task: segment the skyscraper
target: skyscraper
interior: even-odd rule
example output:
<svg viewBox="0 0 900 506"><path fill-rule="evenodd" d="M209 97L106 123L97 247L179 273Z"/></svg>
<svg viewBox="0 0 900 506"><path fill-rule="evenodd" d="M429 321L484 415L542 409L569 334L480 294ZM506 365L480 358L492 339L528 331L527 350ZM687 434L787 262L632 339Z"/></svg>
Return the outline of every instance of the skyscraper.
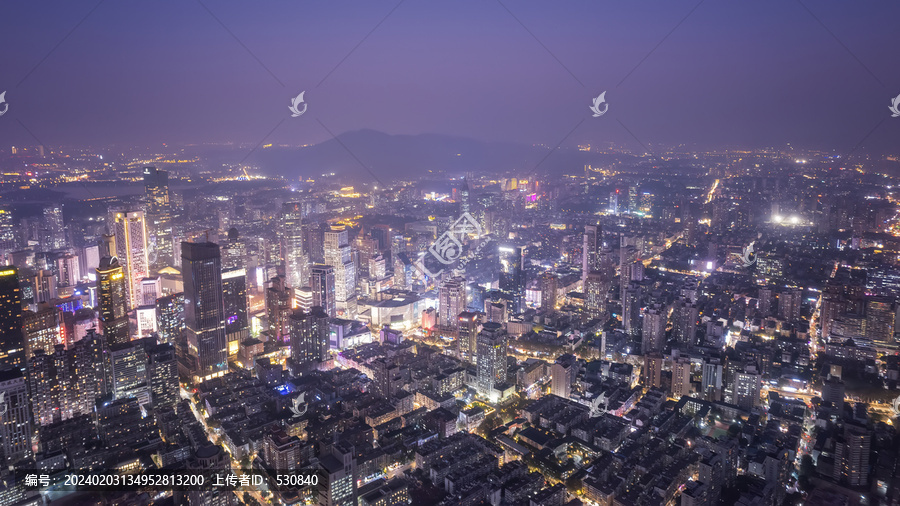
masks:
<svg viewBox="0 0 900 506"><path fill-rule="evenodd" d="M477 387L479 394L492 400L495 385L505 381L507 377L507 358L508 338L501 324L493 322L485 322L477 338Z"/></svg>
<svg viewBox="0 0 900 506"><path fill-rule="evenodd" d="M337 311L343 313L345 318L355 318L357 309L356 270L352 257L347 230L343 227L333 227L324 233L324 263L330 265L334 268L335 288L335 301Z"/></svg>
<svg viewBox="0 0 900 506"><path fill-rule="evenodd" d="M143 304L142 280L150 275L147 226L143 211L115 212L115 237L116 255L120 262L124 262L124 266L126 277L126 284L128 291L129 308L136 308Z"/></svg>
<svg viewBox="0 0 900 506"><path fill-rule="evenodd" d="M692 393L691 376L691 360L686 357L682 357L674 361L672 368L672 381L671 388L673 397L678 398Z"/></svg>
<svg viewBox="0 0 900 506"><path fill-rule="evenodd" d="M312 305L321 307L330 317L334 317L336 313L335 302L335 282L334 269L331 265L318 264L311 267L310 283L312 290Z"/></svg>
<svg viewBox="0 0 900 506"><path fill-rule="evenodd" d="M151 403L155 409L174 407L179 399L179 382L175 347L168 342L150 347L147 351L148 357L147 375L149 382Z"/></svg>
<svg viewBox="0 0 900 506"><path fill-rule="evenodd" d="M130 341L129 321L127 312L128 296L124 271L117 258L103 257L97 270L98 298L98 309L100 317L100 328L108 344L112 344Z"/></svg>
<svg viewBox="0 0 900 506"><path fill-rule="evenodd" d="M54 205L43 208L43 226L41 230L40 245L43 251L48 251L64 249L66 247L65 228L61 206Z"/></svg>
<svg viewBox="0 0 900 506"><path fill-rule="evenodd" d="M113 395L113 400L132 398L137 398L140 405L150 402L150 388L147 375L148 359L144 340L136 340L125 343L109 345L108 364L110 375L110 388Z"/></svg>
<svg viewBox="0 0 900 506"><path fill-rule="evenodd" d="M583 236L582 253L582 279L585 280L590 272L600 270L600 252L602 244L600 240L601 234L601 228L596 225L586 225Z"/></svg>
<svg viewBox="0 0 900 506"><path fill-rule="evenodd" d="M24 369L25 363L24 337L22 330L22 317L23 313L21 295L18 278L18 272L16 268L11 266L0 267L0 369L9 368Z"/></svg>
<svg viewBox="0 0 900 506"><path fill-rule="evenodd" d="M288 285L293 288L298 288L305 285L309 275L308 266L309 262L308 257L304 252L303 239L305 232L302 222L302 202L286 202L282 204L281 217L281 236L285 268Z"/></svg>
<svg viewBox="0 0 900 506"><path fill-rule="evenodd" d="M443 280L439 289L439 297L438 308L439 312L438 321L439 326L445 329L453 329L456 324L458 315L467 309L466 294L466 279L460 276L456 276Z"/></svg>
<svg viewBox="0 0 900 506"><path fill-rule="evenodd" d="M747 365L744 372L736 372L734 376L733 389L733 403L745 410L749 410L760 405L761 377L755 365Z"/></svg>
<svg viewBox="0 0 900 506"><path fill-rule="evenodd" d="M572 385L577 372L577 360L575 356L571 354L564 354L557 359L551 367L551 394L559 396L568 399L572 392Z"/></svg>
<svg viewBox="0 0 900 506"><path fill-rule="evenodd" d="M524 266L524 247L512 247L500 246L499 249L501 269L499 280L499 289L510 297L513 313L522 313L525 309L526 276Z"/></svg>
<svg viewBox="0 0 900 506"><path fill-rule="evenodd" d="M585 277L584 286L584 302L585 312L588 318L592 319L601 318L606 314L606 297L608 290L608 285L601 273L595 271L590 273Z"/></svg>
<svg viewBox="0 0 900 506"><path fill-rule="evenodd" d="M290 317L290 346L291 360L302 370L308 370L315 367L318 363L328 359L329 331L328 316L320 306L312 307L311 313L305 313L301 310L294 310Z"/></svg>
<svg viewBox="0 0 900 506"><path fill-rule="evenodd" d="M699 315L699 309L697 305L691 303L689 300L683 298L676 301L673 311L673 333L676 341L683 346L692 347L695 343L695 338L697 322Z"/></svg>
<svg viewBox="0 0 900 506"><path fill-rule="evenodd" d="M667 318L667 314L663 308L657 306L645 310L643 315L642 336L642 354L658 353L662 352L665 347L665 330Z"/></svg>
<svg viewBox="0 0 900 506"><path fill-rule="evenodd" d="M222 278L226 325L226 332L229 356L237 355L240 343L250 337L246 280L246 269L240 269L231 269L223 271Z"/></svg>
<svg viewBox="0 0 900 506"><path fill-rule="evenodd" d="M890 345L894 344L894 336L896 316L895 307L892 300L888 298L869 298L866 302L866 339L878 346Z"/></svg>
<svg viewBox="0 0 900 506"><path fill-rule="evenodd" d="M641 285L634 283L630 283L625 289L622 296L622 317L623 327L627 335L636 336L641 329L640 324L640 316L642 297L642 289Z"/></svg>
<svg viewBox="0 0 900 506"><path fill-rule="evenodd" d="M11 369L0 372L0 396L5 402L6 411L0 419L0 457L5 465L9 466L33 456L31 439L33 435L26 377L20 369Z"/></svg>
<svg viewBox="0 0 900 506"><path fill-rule="evenodd" d="M148 206L147 219L150 231L150 250L149 255L152 265L158 269L173 264L173 251L171 211L168 181L168 172L151 167L144 167L143 178Z"/></svg>
<svg viewBox="0 0 900 506"><path fill-rule="evenodd" d="M158 298L156 304L156 312L158 339L159 343L169 343L176 344L183 336L185 327L184 314L184 293L178 293Z"/></svg>
<svg viewBox="0 0 900 506"><path fill-rule="evenodd" d="M555 309L557 302L558 279L555 273L551 272L543 272L540 277L541 309L547 310L551 310Z"/></svg>
<svg viewBox="0 0 900 506"><path fill-rule="evenodd" d="M56 307L43 302L37 312L26 310L23 315L23 331L25 339L25 354L26 360L30 360L39 349L51 356L55 346L62 343L63 333L63 324L60 310Z"/></svg>
<svg viewBox="0 0 900 506"><path fill-rule="evenodd" d="M201 382L224 375L227 370L227 342L225 330L225 316L220 253L218 245L209 242L197 243L181 242L184 283L186 340L190 372L194 382Z"/></svg>
<svg viewBox="0 0 900 506"><path fill-rule="evenodd" d="M475 363L477 356L477 336L481 329L481 314L476 312L471 312L465 311L458 314L457 319L457 345L459 358Z"/></svg>

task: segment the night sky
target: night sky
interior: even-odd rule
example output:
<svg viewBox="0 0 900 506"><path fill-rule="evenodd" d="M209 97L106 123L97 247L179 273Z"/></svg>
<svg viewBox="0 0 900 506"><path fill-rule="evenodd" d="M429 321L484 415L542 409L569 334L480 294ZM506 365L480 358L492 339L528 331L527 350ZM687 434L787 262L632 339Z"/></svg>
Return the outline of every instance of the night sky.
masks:
<svg viewBox="0 0 900 506"><path fill-rule="evenodd" d="M0 28L0 93L5 89L10 112L0 118L0 148L18 144L73 145L226 143L255 144L273 132L265 141L298 145L326 141L334 134L366 128L393 134L441 133L483 140L543 144L611 143L636 148L636 138L650 146L682 144L698 148L783 146L787 144L846 152L862 141L863 152L890 152L900 146L900 118L891 118L887 106L900 92L900 1L795 1L516 1L283 1L247 2L206 0L49 2L25 0L2 3ZM590 117L591 98L606 90L609 112L601 118ZM308 113L292 119L288 110L292 97L305 90Z"/></svg>

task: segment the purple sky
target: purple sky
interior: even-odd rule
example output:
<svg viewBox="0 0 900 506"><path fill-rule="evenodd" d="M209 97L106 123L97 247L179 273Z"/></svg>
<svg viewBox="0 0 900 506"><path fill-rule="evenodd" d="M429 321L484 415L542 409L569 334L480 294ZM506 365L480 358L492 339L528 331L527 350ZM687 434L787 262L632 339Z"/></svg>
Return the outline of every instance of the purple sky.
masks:
<svg viewBox="0 0 900 506"><path fill-rule="evenodd" d="M365 127L394 134L443 133L483 139L555 145L583 120L565 144L611 142L637 149L623 125L644 143L755 147L793 145L849 151L879 124L860 149L886 152L900 145L900 118L889 118L890 99L900 93L900 2L889 0L863 2L796 0L754 1L574 1L463 0L450 2L405 0L385 19L398 1L269 1L257 3L205 0L101 2L89 16L97 1L82 2L17 0L4 2L0 22L0 93L5 89L10 112L0 118L0 146L35 143L26 128L46 144L129 144L219 142L257 143L284 120L266 142L301 144L316 143L331 138L319 122L336 134ZM590 117L590 99L606 89L610 110L603 118ZM290 98L305 89L308 111L302 118L289 118Z"/></svg>

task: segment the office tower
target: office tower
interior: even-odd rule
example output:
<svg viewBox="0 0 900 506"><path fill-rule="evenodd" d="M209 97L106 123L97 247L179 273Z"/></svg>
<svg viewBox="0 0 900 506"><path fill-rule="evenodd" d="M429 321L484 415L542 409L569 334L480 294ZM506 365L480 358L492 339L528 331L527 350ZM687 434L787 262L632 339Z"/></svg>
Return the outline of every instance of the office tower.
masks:
<svg viewBox="0 0 900 506"><path fill-rule="evenodd" d="M65 228L61 206L55 205L43 208L43 219L39 243L42 251L47 251L60 250L66 248Z"/></svg>
<svg viewBox="0 0 900 506"><path fill-rule="evenodd" d="M571 354L565 354L558 358L551 367L551 394L559 396L568 399L572 392L572 385L577 373L577 360L575 356Z"/></svg>
<svg viewBox="0 0 900 506"><path fill-rule="evenodd" d="M673 320L673 334L677 343L688 348L694 346L696 333L697 321L699 317L699 307L686 299L683 298L676 301L673 310L672 318Z"/></svg>
<svg viewBox="0 0 900 506"><path fill-rule="evenodd" d="M647 388L658 388L662 386L662 373L663 359L661 355L657 354L644 355L643 366L641 376L642 385Z"/></svg>
<svg viewBox="0 0 900 506"><path fill-rule="evenodd" d="M877 346L894 345L894 336L896 316L895 306L890 298L873 298L866 300L866 338Z"/></svg>
<svg viewBox="0 0 900 506"><path fill-rule="evenodd" d="M178 293L158 298L156 302L156 309L158 340L161 344L166 343L176 344L183 336L185 328L184 311L184 293Z"/></svg>
<svg viewBox="0 0 900 506"><path fill-rule="evenodd" d="M477 337L482 328L481 323L481 314L476 312L471 312L465 311L458 314L457 321L457 339L458 355L460 359L466 360L472 363L476 363L477 353Z"/></svg>
<svg viewBox="0 0 900 506"><path fill-rule="evenodd" d="M747 365L744 372L736 372L734 376L733 395L734 404L745 410L750 410L760 405L761 377L755 365Z"/></svg>
<svg viewBox="0 0 900 506"><path fill-rule="evenodd" d="M155 305L158 298L162 296L161 281L159 276L143 278L141 281L141 290L142 296L141 301L141 305Z"/></svg>
<svg viewBox="0 0 900 506"><path fill-rule="evenodd" d="M557 300L558 280L556 274L552 272L543 272L540 277L541 309L546 310L554 310L557 304Z"/></svg>
<svg viewBox="0 0 900 506"><path fill-rule="evenodd" d="M76 286L81 280L80 260L78 256L69 254L58 257L56 263L57 263L58 281L59 286Z"/></svg>
<svg viewBox="0 0 900 506"><path fill-rule="evenodd" d="M168 183L168 172L151 167L145 167L143 174L145 192L148 204L147 211L147 219L150 236L150 249L149 256L154 267L159 269L173 264L174 259L172 221L170 199Z"/></svg>
<svg viewBox="0 0 900 506"><path fill-rule="evenodd" d="M11 266L2 266L0 270L0 369L15 368L24 370L25 364L25 349L24 336L22 330L22 302L17 269Z"/></svg>
<svg viewBox="0 0 900 506"><path fill-rule="evenodd" d="M23 328L26 360L30 360L38 350L42 350L49 355L53 353L54 347L58 344L63 344L63 325L61 311L56 307L43 302L37 312L26 310L23 314Z"/></svg>
<svg viewBox="0 0 900 506"><path fill-rule="evenodd" d="M223 271L222 278L225 313L225 327L228 346L228 356L234 356L239 352L239 344L250 337L246 280L246 269L232 269Z"/></svg>
<svg viewBox="0 0 900 506"><path fill-rule="evenodd" d="M780 293L778 298L779 306L779 318L789 322L794 322L799 320L800 316L800 311L802 290L798 289L790 289Z"/></svg>
<svg viewBox="0 0 900 506"><path fill-rule="evenodd" d="M702 369L701 392L706 400L711 402L722 401L723 371L723 367L719 359L709 359L704 361Z"/></svg>
<svg viewBox="0 0 900 506"><path fill-rule="evenodd" d="M303 370L309 370L313 368L319 363L328 359L329 331L328 316L321 307L315 306L309 314L299 310L294 310L290 317L290 348L291 360Z"/></svg>
<svg viewBox="0 0 900 506"><path fill-rule="evenodd" d="M499 280L499 289L510 297L512 304L511 311L515 314L522 313L525 309L526 275L524 267L524 247L509 247L501 246L498 251L500 256L501 270Z"/></svg>
<svg viewBox="0 0 900 506"><path fill-rule="evenodd" d="M313 289L309 286L303 286L294 290L294 299L292 305L292 309L300 309L308 313L314 305Z"/></svg>
<svg viewBox="0 0 900 506"><path fill-rule="evenodd" d="M0 397L4 402L5 408L0 404L0 409L6 409L0 421L0 458L5 466L11 466L32 456L32 439L33 433L26 376L19 368L0 371Z"/></svg>
<svg viewBox="0 0 900 506"><path fill-rule="evenodd" d="M587 225L583 234L582 255L582 279L586 281L587 275L593 271L598 271L600 268L601 232L601 228L596 225Z"/></svg>
<svg viewBox="0 0 900 506"><path fill-rule="evenodd" d="M113 395L113 400L132 398L137 398L139 404L147 404L150 400L150 391L147 372L148 359L144 340L136 340L130 342L110 345L108 355L108 368L110 375L110 389Z"/></svg>
<svg viewBox="0 0 900 506"><path fill-rule="evenodd" d="M127 287L124 271L117 258L104 257L100 260L100 265L97 269L98 300L101 330L108 344L122 343L130 340L129 321L127 311L128 300Z"/></svg>
<svg viewBox="0 0 900 506"><path fill-rule="evenodd" d="M344 318L355 319L357 307L356 296L356 269L352 258L347 231L344 227L334 227L324 232L324 250L325 264L330 265L334 268L335 288L335 301L337 311L343 314Z"/></svg>
<svg viewBox="0 0 900 506"><path fill-rule="evenodd" d="M129 308L135 308L141 305L143 300L141 289L141 281L150 274L147 225L143 211L130 211L128 212L116 212L114 217L115 221L115 237L116 255L120 262L124 262L123 267L125 271L126 285L128 293Z"/></svg>
<svg viewBox="0 0 900 506"><path fill-rule="evenodd" d="M221 246L221 250L223 269L229 269L242 268L246 267L247 250L244 242L239 237L238 230L233 227L227 232L227 240Z"/></svg>
<svg viewBox="0 0 900 506"><path fill-rule="evenodd" d="M465 278L458 276L445 279L441 284L439 289L438 316L438 323L441 328L446 329L451 329L455 327L457 316L467 309L466 290L466 283Z"/></svg>
<svg viewBox="0 0 900 506"><path fill-rule="evenodd" d="M637 336L641 329L640 316L642 297L642 286L635 283L630 283L623 292L622 299L622 320L625 333L632 336Z"/></svg>
<svg viewBox="0 0 900 506"><path fill-rule="evenodd" d="M310 283L312 290L312 302L313 306L320 306L331 317L336 316L335 297L335 280L334 269L331 265L318 264L311 267Z"/></svg>
<svg viewBox="0 0 900 506"><path fill-rule="evenodd" d="M302 221L302 202L284 202L281 208L281 236L285 268L288 286L295 288L305 285L309 275L308 267L309 261L304 249L303 239L305 231Z"/></svg>
<svg viewBox="0 0 900 506"><path fill-rule="evenodd" d="M849 420L844 423L843 435L837 439L835 446L835 469L833 477L836 481L842 482L852 487L862 487L868 485L871 454L872 433L867 426Z"/></svg>
<svg viewBox="0 0 900 506"><path fill-rule="evenodd" d="M686 357L682 357L675 360L672 365L672 380L671 389L673 398L679 398L683 396L688 395L693 391L691 383L691 360Z"/></svg>
<svg viewBox="0 0 900 506"><path fill-rule="evenodd" d="M202 382L227 373L227 342L226 338L220 252L218 245L209 242L197 243L181 242L184 284L186 341L189 357L189 367L194 382Z"/></svg>
<svg viewBox="0 0 900 506"><path fill-rule="evenodd" d="M589 319L599 319L604 318L606 311L606 297L608 289L607 283L601 273L595 271L587 274L584 281L584 301L585 313Z"/></svg>
<svg viewBox="0 0 900 506"><path fill-rule="evenodd" d="M657 305L646 309L643 314L642 333L642 354L658 353L664 350L666 342L665 327L666 329L667 314L664 308Z"/></svg>
<svg viewBox="0 0 900 506"><path fill-rule="evenodd" d="M167 343L150 346L147 351L148 359L147 374L149 381L151 405L157 410L168 408L173 408L179 399L179 380L178 376L176 352L174 345Z"/></svg>
<svg viewBox="0 0 900 506"><path fill-rule="evenodd" d="M34 303L49 302L57 298L57 289L58 283L57 276L49 270L38 270L34 278L34 290L33 299Z"/></svg>
<svg viewBox="0 0 900 506"><path fill-rule="evenodd" d="M508 338L501 324L492 322L485 322L477 337L477 390L481 396L495 401L493 393L495 385L507 381L507 356Z"/></svg>
<svg viewBox="0 0 900 506"><path fill-rule="evenodd" d="M266 312L269 326L268 333L270 339L282 340L289 335L289 318L291 313L292 299L290 291L290 287L287 287L285 276L276 276L270 280L271 286L266 289Z"/></svg>

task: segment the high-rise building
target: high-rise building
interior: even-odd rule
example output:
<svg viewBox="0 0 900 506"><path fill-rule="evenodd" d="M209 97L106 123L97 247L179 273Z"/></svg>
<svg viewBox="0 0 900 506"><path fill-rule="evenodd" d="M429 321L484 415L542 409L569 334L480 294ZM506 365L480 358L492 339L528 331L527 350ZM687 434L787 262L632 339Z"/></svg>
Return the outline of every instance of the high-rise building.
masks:
<svg viewBox="0 0 900 506"><path fill-rule="evenodd" d="M853 487L862 487L868 484L869 478L872 438L872 432L867 426L846 420L842 437L838 438L835 445L835 468L834 478Z"/></svg>
<svg viewBox="0 0 900 506"><path fill-rule="evenodd" d="M641 381L644 387L649 388L658 388L662 386L662 373L663 357L659 354L644 355L644 360L641 377Z"/></svg>
<svg viewBox="0 0 900 506"><path fill-rule="evenodd" d="M600 272L594 271L587 274L584 281L584 306L586 315L590 319L596 319L603 318L606 314L606 297L609 286L604 276Z"/></svg>
<svg viewBox="0 0 900 506"><path fill-rule="evenodd" d="M600 227L596 225L586 225L583 236L582 253L582 279L586 281L587 275L593 271L599 271L600 267L600 251L602 247L601 236L602 231Z"/></svg>
<svg viewBox="0 0 900 506"><path fill-rule="evenodd" d="M226 332L228 347L228 355L233 356L238 353L240 343L250 337L250 333L248 313L248 299L246 277L246 269L231 269L223 271L222 277L226 324Z"/></svg>
<svg viewBox="0 0 900 506"><path fill-rule="evenodd" d="M683 346L692 347L695 343L695 339L697 323L699 316L699 307L689 300L682 298L675 302L672 315L673 323L673 334L677 343Z"/></svg>
<svg viewBox="0 0 900 506"><path fill-rule="evenodd" d="M306 285L309 275L309 258L304 252L303 239L305 232L302 220L302 202L286 202L282 204L281 217L281 237L287 282L289 287L296 288Z"/></svg>
<svg viewBox="0 0 900 506"><path fill-rule="evenodd" d="M229 269L242 268L246 267L247 248L243 240L240 239L237 229L233 227L228 230L227 239L221 246L221 250L223 269Z"/></svg>
<svg viewBox="0 0 900 506"><path fill-rule="evenodd" d="M673 397L678 398L689 394L693 392L691 381L691 360L686 357L682 357L675 360L672 365L672 380L671 389Z"/></svg>
<svg viewBox="0 0 900 506"><path fill-rule="evenodd" d="M736 372L734 376L733 389L733 403L743 409L748 411L760 405L760 400L761 382L762 378L755 365L746 365L744 372Z"/></svg>
<svg viewBox="0 0 900 506"><path fill-rule="evenodd" d="M58 257L56 262L57 264L58 280L59 286L76 286L81 280L80 260L78 256L69 254Z"/></svg>
<svg viewBox="0 0 900 506"><path fill-rule="evenodd" d="M630 283L623 292L622 299L622 317L623 327L627 335L636 336L641 331L640 317L642 297L642 289L641 285L634 283Z"/></svg>
<svg viewBox="0 0 900 506"><path fill-rule="evenodd" d="M58 205L54 205L43 208L43 225L41 229L40 244L42 251L47 251L60 250L66 248L65 226L64 225L62 208Z"/></svg>
<svg viewBox="0 0 900 506"><path fill-rule="evenodd" d="M336 316L335 297L335 280L334 269L331 265L318 264L311 267L310 283L312 290L312 305L322 307L325 312L331 317Z"/></svg>
<svg viewBox="0 0 900 506"><path fill-rule="evenodd" d="M507 358L508 338L501 324L493 322L485 322L477 338L477 380L478 392L484 397L493 399L494 386L507 380Z"/></svg>
<svg viewBox="0 0 900 506"><path fill-rule="evenodd" d="M779 312L779 317L784 320L790 322L798 321L800 317L800 311L802 290L798 289L789 289L780 293L778 298Z"/></svg>
<svg viewBox="0 0 900 506"><path fill-rule="evenodd" d="M500 262L500 266L499 289L509 297L512 303L511 311L516 314L525 311L526 274L524 267L524 247L515 247L499 246Z"/></svg>
<svg viewBox="0 0 900 506"><path fill-rule="evenodd" d="M774 292L771 288L765 287L759 288L758 297L758 309L760 317L765 318L771 315L774 297Z"/></svg>
<svg viewBox="0 0 900 506"><path fill-rule="evenodd" d="M25 351L24 336L22 330L22 317L23 313L21 293L19 285L17 268L10 266L2 266L0 270L0 369L7 368L15 368L23 370L25 366Z"/></svg>
<svg viewBox="0 0 900 506"><path fill-rule="evenodd" d="M328 316L321 307L312 307L311 313L305 313L300 310L294 310L290 317L290 346L291 360L303 370L308 370L328 358L329 334L330 328L328 322Z"/></svg>
<svg viewBox="0 0 900 506"><path fill-rule="evenodd" d="M575 379L577 372L577 360L575 356L571 354L565 354L558 358L551 367L551 394L559 396L568 399L572 392L572 385Z"/></svg>
<svg viewBox="0 0 900 506"><path fill-rule="evenodd" d="M25 375L19 368L0 371L0 396L5 402L6 411L0 419L0 458L5 466L11 466L32 457L32 438L34 433L32 426L27 383Z"/></svg>
<svg viewBox="0 0 900 506"><path fill-rule="evenodd" d="M557 304L558 279L556 273L547 271L541 274L540 279L541 309L548 310L554 310Z"/></svg>
<svg viewBox="0 0 900 506"><path fill-rule="evenodd" d="M466 283L465 278L458 276L445 279L441 284L439 288L438 317L438 323L441 328L447 329L451 329L456 326L457 318L459 314L467 309L466 292Z"/></svg>
<svg viewBox="0 0 900 506"><path fill-rule="evenodd" d="M30 360L39 349L51 356L56 344L63 344L63 335L64 329L61 312L57 307L43 303L37 312L26 310L23 315L23 331L25 339L25 359Z"/></svg>
<svg viewBox="0 0 900 506"><path fill-rule="evenodd" d="M137 340L126 343L113 344L109 346L108 361L108 369L110 373L110 389L113 395L113 400L132 398L137 398L139 404L146 404L150 402L150 388L147 372L148 358L144 340Z"/></svg>
<svg viewBox="0 0 900 506"><path fill-rule="evenodd" d="M174 407L179 399L179 381L175 346L169 343L164 343L150 347L147 351L148 359L147 375L149 382L151 403L155 409Z"/></svg>
<svg viewBox="0 0 900 506"><path fill-rule="evenodd" d="M184 283L186 342L191 372L194 382L201 382L224 375L227 371L227 342L225 330L225 316L220 252L218 245L209 242L197 243L182 242L181 246Z"/></svg>
<svg viewBox="0 0 900 506"><path fill-rule="evenodd" d="M150 270L147 227L144 212L140 211L115 212L115 237L116 255L120 262L124 262L125 275L128 292L129 308L136 308L142 304L143 298L141 283L144 278L150 276Z"/></svg>
<svg viewBox="0 0 900 506"><path fill-rule="evenodd" d="M664 350L666 342L665 327L666 329L667 314L663 307L655 306L646 309L643 314L642 335L642 354L659 353Z"/></svg>
<svg viewBox="0 0 900 506"><path fill-rule="evenodd" d="M71 418L73 413L70 407L69 396L74 393L74 388L70 383L69 370L66 351L64 345L58 345L59 351L55 347L51 353L46 353L44 349L37 349L28 361L28 377L34 422L42 427Z"/></svg>
<svg viewBox="0 0 900 506"><path fill-rule="evenodd" d="M308 313L314 305L313 300L313 289L309 286L302 286L294 290L294 299L292 305L292 309L300 309Z"/></svg>
<svg viewBox="0 0 900 506"><path fill-rule="evenodd" d="M894 344L894 337L896 317L896 311L895 306L892 300L888 298L873 298L866 300L866 339L878 346L890 345Z"/></svg>
<svg viewBox="0 0 900 506"><path fill-rule="evenodd" d="M168 172L151 167L145 167L143 173L145 192L148 204L147 217L148 227L150 231L149 246L149 258L153 266L157 269L174 264L172 219L168 181Z"/></svg>
<svg viewBox="0 0 900 506"><path fill-rule="evenodd" d="M702 368L701 391L705 399L711 402L722 401L723 371L723 367L720 359L709 359L704 361Z"/></svg>
<svg viewBox="0 0 900 506"><path fill-rule="evenodd" d="M170 343L174 344L183 338L185 329L184 310L184 293L181 292L158 298L156 302L156 309L158 340L161 343Z"/></svg>
<svg viewBox="0 0 900 506"><path fill-rule="evenodd" d="M117 258L103 257L96 271L97 275L98 297L98 310L100 317L100 326L107 343L112 344L130 341L130 334L128 314L128 299L127 286L124 271Z"/></svg>
<svg viewBox="0 0 900 506"><path fill-rule="evenodd" d="M266 312L269 326L268 333L270 339L283 340L289 335L289 319L292 308L291 288L287 286L287 281L285 276L279 275L270 280L271 285L266 290Z"/></svg>
<svg viewBox="0 0 900 506"><path fill-rule="evenodd" d="M457 321L457 338L458 354L459 358L470 362L475 363L477 356L477 337L482 328L481 323L481 313L464 311L458 314Z"/></svg>
<svg viewBox="0 0 900 506"><path fill-rule="evenodd" d="M34 285L33 300L35 303L48 302L57 298L57 292L58 280L56 275L51 270L38 270L35 275L34 280Z"/></svg>
<svg viewBox="0 0 900 506"><path fill-rule="evenodd" d="M337 311L342 314L344 318L355 318L357 309L356 270L346 228L342 227L333 227L324 232L324 263L334 268L335 288L335 301Z"/></svg>

